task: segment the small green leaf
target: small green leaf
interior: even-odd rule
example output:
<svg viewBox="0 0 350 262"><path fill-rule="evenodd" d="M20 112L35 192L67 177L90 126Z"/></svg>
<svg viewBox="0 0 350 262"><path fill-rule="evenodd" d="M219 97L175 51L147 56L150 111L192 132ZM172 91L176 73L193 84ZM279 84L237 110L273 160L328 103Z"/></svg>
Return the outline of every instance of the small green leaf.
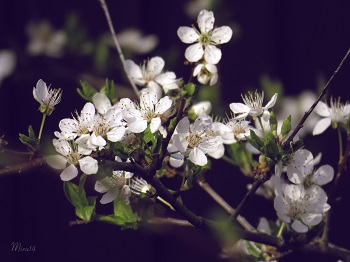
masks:
<svg viewBox="0 0 350 262"><path fill-rule="evenodd" d="M106 81L105 85L101 88L100 93L102 93L106 95L111 101L114 105L118 100L116 94L116 92L114 82L115 81L111 80L106 79Z"/></svg>
<svg viewBox="0 0 350 262"><path fill-rule="evenodd" d="M27 136L23 134L19 133L19 139L23 144L28 146L34 150L36 150L38 148L39 144L39 142L35 134L31 125L28 128L28 136Z"/></svg>
<svg viewBox="0 0 350 262"><path fill-rule="evenodd" d="M64 192L67 198L71 203L73 206L78 207L82 207L82 205L80 201L79 194L79 187L73 183L69 181L64 181Z"/></svg>
<svg viewBox="0 0 350 262"><path fill-rule="evenodd" d="M89 84L87 82L81 81L81 89L78 88L77 91L80 96L84 99L88 101L93 102L92 98L95 93L97 93L97 90Z"/></svg>
<svg viewBox="0 0 350 262"><path fill-rule="evenodd" d="M191 82L187 84L184 86L184 88L190 96L193 96L196 90L196 85L193 83Z"/></svg>
<svg viewBox="0 0 350 262"><path fill-rule="evenodd" d="M270 124L270 128L273 133L277 133L277 121L275 113L272 111L270 114L270 118L269 120Z"/></svg>
<svg viewBox="0 0 350 262"><path fill-rule="evenodd" d="M129 147L127 146L123 143L119 141L113 144L113 153L117 156L118 156L123 159L127 159L134 150L132 147Z"/></svg>
<svg viewBox="0 0 350 262"><path fill-rule="evenodd" d="M121 194L119 194L117 198L117 199L114 200L114 215L123 219L124 219L125 222L136 222L137 220L137 214L133 213L132 209L130 205L125 203L125 202L123 199Z"/></svg>
<svg viewBox="0 0 350 262"><path fill-rule="evenodd" d="M261 151L261 147L264 145L260 138L257 136L255 132L251 129L250 132L250 137L246 137L247 141L254 147L260 151Z"/></svg>
<svg viewBox="0 0 350 262"><path fill-rule="evenodd" d="M281 130L282 138L285 138L287 136L291 129L291 115L288 116L288 117L284 119Z"/></svg>
<svg viewBox="0 0 350 262"><path fill-rule="evenodd" d="M95 209L95 205L91 206L87 206L79 207L76 208L76 214L77 216L85 221L90 221L92 215Z"/></svg>
<svg viewBox="0 0 350 262"><path fill-rule="evenodd" d="M264 147L264 152L266 156L276 162L280 159L280 151L277 145L275 140L275 136L271 133L273 132L269 132L265 134Z"/></svg>

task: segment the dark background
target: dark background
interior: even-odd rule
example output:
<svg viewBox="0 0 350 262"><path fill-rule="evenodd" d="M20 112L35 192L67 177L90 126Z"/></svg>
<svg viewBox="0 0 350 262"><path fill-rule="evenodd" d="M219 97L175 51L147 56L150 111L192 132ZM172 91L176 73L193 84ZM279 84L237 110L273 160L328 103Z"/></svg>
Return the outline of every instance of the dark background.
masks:
<svg viewBox="0 0 350 262"><path fill-rule="evenodd" d="M29 172L0 178L0 261L209 261L217 261L217 254L220 250L218 243L210 234L192 229L143 229L138 231L126 230L121 231L118 227L95 222L88 225L69 227L69 221L75 220L74 210L63 194L62 182L57 174L45 166ZM350 46L350 1L323 1L219 1L215 8L216 26L231 25L236 33L232 41L222 46L223 57L219 65L220 87L215 87L220 95L223 108L228 111L228 103L240 101L240 94L248 89L260 89L260 79L263 74L283 82L285 95L295 95L306 89L317 90L319 76L326 80L330 77ZM42 1L36 0L8 1L0 0L0 49L10 48L16 51L17 59L16 70L0 85L0 135L4 134L12 148L23 149L17 138L17 133L26 133L28 125L33 125L35 131L39 129L41 116L37 111L38 103L32 98L32 88L40 78L56 87L63 88L63 98L45 127L43 140L50 141L58 127L59 120L66 117L76 110L80 111L84 103L75 92L81 79L90 80L101 87L106 77L126 85L125 79L121 73L116 51L111 47L107 68L99 68L94 62L94 55L81 55L77 49L66 50L66 55L59 59L43 56L30 56L24 51L29 39L25 33L25 26L31 21L47 19L56 29L64 28L68 15L73 13L79 17L79 23L86 31L87 39L92 42L108 31L104 15L98 1ZM160 38L159 45L149 56L159 55L164 57L167 69L175 72L178 77L189 78L189 69L183 64L186 45L179 40L176 34L177 27L194 23L195 19L186 16L183 5L188 1L139 1L135 0L121 1L107 1L117 33L131 26L141 29L145 34L155 34ZM206 175L207 180L232 206L236 206L245 194L245 186L250 180L241 175L239 171L214 160L212 171ZM341 192L346 195L332 207L334 212L331 222L330 240L336 244L349 248L349 194L345 194L349 185L349 172L345 171ZM322 164L330 164L336 168L338 143L334 130L329 129L320 137L307 137L306 147L316 155L318 151L323 151ZM196 187L184 196L186 205L205 217L216 205L200 188ZM254 197L243 213L255 226L260 216L276 219L271 203L259 197ZM328 97L342 95L342 101L349 100L350 73L350 60L346 62L331 85ZM303 255L287 257L285 261L294 261L297 257L301 261L337 261L326 257ZM12 242L20 242L25 246L36 246L36 252L10 252ZM5 160L14 162L18 159L11 155ZM147 56L137 56L133 59L140 62Z"/></svg>

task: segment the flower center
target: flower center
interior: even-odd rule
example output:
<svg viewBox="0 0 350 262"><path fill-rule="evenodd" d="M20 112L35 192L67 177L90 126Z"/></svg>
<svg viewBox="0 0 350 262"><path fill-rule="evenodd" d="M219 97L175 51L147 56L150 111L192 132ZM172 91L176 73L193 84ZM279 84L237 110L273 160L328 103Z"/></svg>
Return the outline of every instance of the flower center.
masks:
<svg viewBox="0 0 350 262"><path fill-rule="evenodd" d="M210 44L211 40L211 34L207 33L204 33L200 35L198 41L204 46L208 46L206 45Z"/></svg>
<svg viewBox="0 0 350 262"><path fill-rule="evenodd" d="M248 92L248 94L243 97L243 95L242 94L242 98L245 104L253 109L261 109L262 107L264 95L263 91L261 94L256 91L255 92L255 93Z"/></svg>
<svg viewBox="0 0 350 262"><path fill-rule="evenodd" d="M189 143L189 147L192 148L193 148L199 145L199 144L201 140L201 136L200 138L199 134L191 134L187 137L186 138L187 142Z"/></svg>
<svg viewBox="0 0 350 262"><path fill-rule="evenodd" d="M80 154L76 152L72 152L71 154L67 156L67 162L70 164L76 165L80 162L78 161L80 158Z"/></svg>

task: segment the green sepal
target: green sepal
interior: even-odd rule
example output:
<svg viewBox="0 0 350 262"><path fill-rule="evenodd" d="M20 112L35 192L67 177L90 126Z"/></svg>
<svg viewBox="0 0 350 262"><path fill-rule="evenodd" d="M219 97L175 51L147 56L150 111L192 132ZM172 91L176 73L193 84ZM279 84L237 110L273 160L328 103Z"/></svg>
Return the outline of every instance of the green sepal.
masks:
<svg viewBox="0 0 350 262"><path fill-rule="evenodd" d="M251 128L250 131L250 136L245 138L247 139L247 141L254 147L260 151L261 151L261 149L264 144L263 142L256 134Z"/></svg>
<svg viewBox="0 0 350 262"><path fill-rule="evenodd" d="M88 101L93 102L93 95L98 92L95 88L86 82L84 81L80 81L81 87L81 89L77 88L77 91L80 96L84 99Z"/></svg>
<svg viewBox="0 0 350 262"><path fill-rule="evenodd" d="M270 129L275 135L277 132L277 119L275 113L272 111L271 110L269 122L270 122Z"/></svg>
<svg viewBox="0 0 350 262"><path fill-rule="evenodd" d="M31 125L28 128L28 136L27 136L23 134L19 133L19 139L23 144L28 146L34 151L38 148L39 144L39 141L36 136Z"/></svg>
<svg viewBox="0 0 350 262"><path fill-rule="evenodd" d="M281 130L282 139L286 137L290 131L291 129L291 115L288 116L288 117L284 119Z"/></svg>

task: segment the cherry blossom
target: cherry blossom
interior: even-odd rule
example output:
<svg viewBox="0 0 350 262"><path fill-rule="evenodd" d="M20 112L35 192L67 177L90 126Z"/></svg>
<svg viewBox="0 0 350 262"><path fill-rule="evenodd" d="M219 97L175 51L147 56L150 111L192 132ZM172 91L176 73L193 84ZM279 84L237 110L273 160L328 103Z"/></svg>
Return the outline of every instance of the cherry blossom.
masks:
<svg viewBox="0 0 350 262"><path fill-rule="evenodd" d="M225 26L214 28L214 22L215 20L213 12L205 10L203 10L199 13L197 21L198 25L200 31L192 27L183 26L178 29L177 33L182 42L188 44L192 44L185 50L185 56L188 61L193 62L197 62L204 56L205 61L209 63L214 65L218 63L222 56L221 50L215 46L217 45L227 43L231 39L232 35L232 30L229 26Z"/></svg>
<svg viewBox="0 0 350 262"><path fill-rule="evenodd" d="M197 76L197 80L202 84L208 84L211 86L216 84L218 80L218 76L217 69L216 65L205 63L204 64L200 63L194 68L193 75L194 77Z"/></svg>
<svg viewBox="0 0 350 262"><path fill-rule="evenodd" d="M33 88L33 95L35 99L36 100L40 103L40 107L39 110L43 113L50 115L53 111L54 110L56 105L61 101L62 91L61 89L53 89L49 87L47 87L46 83L41 79L39 79L36 85L37 86Z"/></svg>

